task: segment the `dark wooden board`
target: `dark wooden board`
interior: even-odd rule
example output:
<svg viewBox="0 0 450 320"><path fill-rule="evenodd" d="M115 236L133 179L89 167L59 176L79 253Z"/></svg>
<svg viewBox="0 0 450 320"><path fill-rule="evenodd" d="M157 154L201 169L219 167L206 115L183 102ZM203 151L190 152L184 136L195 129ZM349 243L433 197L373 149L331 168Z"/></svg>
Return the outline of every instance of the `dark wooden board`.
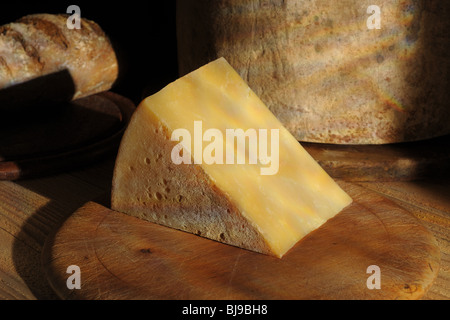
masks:
<svg viewBox="0 0 450 320"><path fill-rule="evenodd" d="M94 202L88 203L77 211L46 240L42 255L43 268L53 289L62 299L174 299L200 300L207 299L269 299L419 299L427 292L437 275L440 262L440 251L434 238L411 214L380 195L362 187L349 183L339 182L354 199L354 203L298 243L281 259L226 245L191 234L150 223L110 210L104 205ZM68 289L67 284L67 268L73 265L80 267L81 289ZM371 275L366 269L373 265L379 266L381 289L369 289L366 282Z"/></svg>
<svg viewBox="0 0 450 320"><path fill-rule="evenodd" d="M128 99L111 92L105 92L93 96L45 109L41 112L37 110L31 111L23 116L14 115L8 118L2 117L0 128L0 180L15 180L57 173L91 163L99 158L116 150L128 122L135 108L134 104Z"/></svg>
<svg viewBox="0 0 450 320"><path fill-rule="evenodd" d="M450 172L450 135L422 141L383 145L341 145L325 144L301 142L302 145L329 174L335 178L356 182L385 181L411 181L435 177L449 176Z"/></svg>

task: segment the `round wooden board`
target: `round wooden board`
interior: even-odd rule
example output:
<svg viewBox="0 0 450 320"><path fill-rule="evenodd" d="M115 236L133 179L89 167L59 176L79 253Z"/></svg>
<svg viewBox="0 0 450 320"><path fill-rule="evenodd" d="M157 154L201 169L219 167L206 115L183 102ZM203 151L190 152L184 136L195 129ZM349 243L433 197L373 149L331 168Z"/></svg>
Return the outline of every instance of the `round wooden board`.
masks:
<svg viewBox="0 0 450 320"><path fill-rule="evenodd" d="M134 104L128 99L112 92L105 92L75 101L46 109L41 112L35 111L20 117L16 114L10 119L2 118L4 124L0 130L0 180L15 180L57 173L91 163L101 157L114 151L118 148L122 135L131 116L135 109Z"/></svg>
<svg viewBox="0 0 450 320"><path fill-rule="evenodd" d="M252 252L213 241L191 234L150 223L111 210L95 202L88 203L72 215L46 242L42 255L43 267L52 287L62 299L117 300L139 299L190 300L254 299L261 300L322 299L420 299L430 287L437 275L440 261L440 251L433 236L409 213L388 200L373 192L353 184L340 182L343 187L354 199L354 203L318 229L300 241L281 259ZM73 264L80 268L81 289L69 289L67 268ZM380 268L380 289L368 289L367 282L372 273L367 273L368 267L374 265Z"/></svg>
<svg viewBox="0 0 450 320"><path fill-rule="evenodd" d="M445 175L450 174L450 135L422 141L403 143L384 145L341 145L325 144L301 142L302 145L311 155L329 174L335 178L356 182L383 181L409 181Z"/></svg>

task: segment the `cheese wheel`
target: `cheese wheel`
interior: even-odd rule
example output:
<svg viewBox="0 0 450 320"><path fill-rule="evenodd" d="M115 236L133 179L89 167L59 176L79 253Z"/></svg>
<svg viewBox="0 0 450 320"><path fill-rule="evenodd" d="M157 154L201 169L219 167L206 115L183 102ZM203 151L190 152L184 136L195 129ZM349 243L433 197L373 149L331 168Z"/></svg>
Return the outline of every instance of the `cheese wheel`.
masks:
<svg viewBox="0 0 450 320"><path fill-rule="evenodd" d="M450 133L450 115L448 108L450 81L449 39L450 21L450 1L385 0L374 1L346 0L338 1L318 0L260 1L220 0L214 1L200 0L196 1L179 1L177 17L180 74L185 74L218 57L224 56L291 133L300 141L341 144L381 144L421 140L444 135ZM376 4L380 11L378 20L371 4ZM373 28L375 22L380 22L380 29Z"/></svg>

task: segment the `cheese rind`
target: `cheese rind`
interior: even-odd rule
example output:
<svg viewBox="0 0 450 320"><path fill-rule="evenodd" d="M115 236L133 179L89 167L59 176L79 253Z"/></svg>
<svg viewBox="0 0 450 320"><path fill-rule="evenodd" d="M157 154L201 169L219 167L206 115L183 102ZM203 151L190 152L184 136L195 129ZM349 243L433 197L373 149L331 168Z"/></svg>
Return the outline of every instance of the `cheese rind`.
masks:
<svg viewBox="0 0 450 320"><path fill-rule="evenodd" d="M281 257L302 238L334 216L351 203L351 199L300 145L248 86L224 58L212 62L172 83L140 104L123 138L117 159L113 183L112 208L154 222L204 236L208 238L255 251ZM211 128L225 133L227 129L277 130L279 134L278 144L274 144L278 150L278 169L275 174L263 175L260 170L269 166L260 160L255 164L248 160L250 145L246 145L246 161L242 164L206 164L195 157L195 164L173 164L171 152L178 142L170 139L173 132L181 128L187 130L193 138L190 142L182 140L186 148L195 151L195 121L201 121L203 132ZM268 154L274 154L275 149L268 144Z"/></svg>
<svg viewBox="0 0 450 320"><path fill-rule="evenodd" d="M224 56L228 61L298 141L340 144L387 144L428 139L450 134L448 103L450 96L450 58L450 18L450 1L434 0L386 0L372 1L350 0L333 1L325 0L256 1L228 0L209 0L181 1L177 3L178 57L180 74L184 75L213 59ZM381 9L381 29L369 29L367 25L373 18L373 13L366 12L374 4Z"/></svg>

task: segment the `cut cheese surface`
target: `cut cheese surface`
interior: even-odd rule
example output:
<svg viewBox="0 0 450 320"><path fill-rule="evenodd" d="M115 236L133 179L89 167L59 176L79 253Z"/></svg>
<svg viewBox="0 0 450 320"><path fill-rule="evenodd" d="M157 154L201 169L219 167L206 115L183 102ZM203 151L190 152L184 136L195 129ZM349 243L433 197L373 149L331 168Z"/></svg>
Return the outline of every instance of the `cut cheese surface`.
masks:
<svg viewBox="0 0 450 320"><path fill-rule="evenodd" d="M222 58L208 64L170 84L159 92L145 99L138 107L123 138L116 162L112 192L112 208L143 219L203 236L208 238L255 251L281 257L302 238L334 216L351 203L351 199L303 148L295 138L289 133L228 63ZM239 130L249 135L243 140L229 138L228 133ZM190 162L180 163L181 156L185 160L189 158Z"/></svg>

